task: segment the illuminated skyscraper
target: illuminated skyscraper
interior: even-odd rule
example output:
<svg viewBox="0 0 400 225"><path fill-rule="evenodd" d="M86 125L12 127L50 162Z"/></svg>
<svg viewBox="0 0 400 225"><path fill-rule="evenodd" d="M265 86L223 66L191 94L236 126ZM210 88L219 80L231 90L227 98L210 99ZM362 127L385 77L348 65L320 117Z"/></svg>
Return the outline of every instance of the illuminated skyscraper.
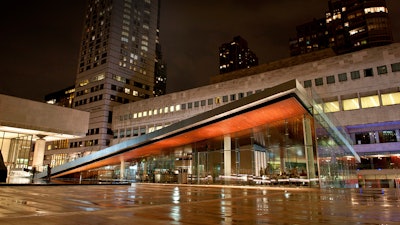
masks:
<svg viewBox="0 0 400 225"><path fill-rule="evenodd" d="M219 49L220 74L221 74L241 69L247 68L258 65L258 59L256 55L248 48L248 44L246 40L239 36L234 37L232 42L222 44Z"/></svg>
<svg viewBox="0 0 400 225"><path fill-rule="evenodd" d="M342 54L367 48L385 45L393 43L392 29L390 23L389 15L385 0L329 0L328 7L325 17L320 19L297 26L297 37L290 40L290 51L292 56L306 53L325 48L333 48L337 54Z"/></svg>
<svg viewBox="0 0 400 225"><path fill-rule="evenodd" d="M113 136L111 129L112 115L112 107L118 105L152 97L153 95L156 53L156 46L159 36L158 32L159 0L88 0L81 43L78 68L75 86L76 92L74 103L74 108L91 112L88 132L86 137L78 140L70 140L70 147L67 152L70 157L82 155L108 147Z"/></svg>
<svg viewBox="0 0 400 225"><path fill-rule="evenodd" d="M379 46L393 43L392 30L390 23L388 11L385 0L329 0L329 9L326 15L326 22L329 35L329 44L334 50L340 54L367 48Z"/></svg>

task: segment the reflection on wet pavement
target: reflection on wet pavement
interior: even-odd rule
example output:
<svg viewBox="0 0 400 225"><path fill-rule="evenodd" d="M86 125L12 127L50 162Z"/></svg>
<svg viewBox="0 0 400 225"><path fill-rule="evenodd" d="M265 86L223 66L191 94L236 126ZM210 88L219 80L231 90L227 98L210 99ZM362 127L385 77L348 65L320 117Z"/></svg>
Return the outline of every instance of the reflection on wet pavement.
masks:
<svg viewBox="0 0 400 225"><path fill-rule="evenodd" d="M60 225L69 224L219 224L400 224L400 189L326 189L290 188L241 187L149 184L134 184L132 185L89 185L15 186L0 186L0 224L56 224Z"/></svg>

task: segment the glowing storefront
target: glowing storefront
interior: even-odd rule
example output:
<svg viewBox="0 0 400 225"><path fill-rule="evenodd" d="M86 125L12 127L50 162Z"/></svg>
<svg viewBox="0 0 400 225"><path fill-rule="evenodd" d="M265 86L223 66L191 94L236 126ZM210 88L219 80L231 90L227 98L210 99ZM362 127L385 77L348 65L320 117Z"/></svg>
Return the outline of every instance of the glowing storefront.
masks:
<svg viewBox="0 0 400 225"><path fill-rule="evenodd" d="M314 100L307 97L303 88L295 79L253 94L230 103L169 125L163 128L125 141L58 167L52 169L53 177L64 177L79 173L80 179L118 179L155 182L201 183L246 184L292 184L316 186L348 186L355 185L356 176L349 169L359 158L351 147L346 138L324 114L313 115ZM323 158L318 157L316 129L323 135Z"/></svg>

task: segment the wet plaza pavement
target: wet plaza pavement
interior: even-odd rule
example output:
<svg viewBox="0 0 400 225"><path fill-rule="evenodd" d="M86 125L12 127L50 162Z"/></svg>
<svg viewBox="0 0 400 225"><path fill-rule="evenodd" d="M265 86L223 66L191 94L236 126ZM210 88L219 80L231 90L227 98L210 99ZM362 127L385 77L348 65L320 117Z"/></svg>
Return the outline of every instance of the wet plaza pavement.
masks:
<svg viewBox="0 0 400 225"><path fill-rule="evenodd" d="M256 187L210 186L162 184L134 184L132 185L45 185L0 186L0 225L51 224L63 225L78 224L86 225L125 224L336 224L400 224L400 189L326 189L290 188Z"/></svg>

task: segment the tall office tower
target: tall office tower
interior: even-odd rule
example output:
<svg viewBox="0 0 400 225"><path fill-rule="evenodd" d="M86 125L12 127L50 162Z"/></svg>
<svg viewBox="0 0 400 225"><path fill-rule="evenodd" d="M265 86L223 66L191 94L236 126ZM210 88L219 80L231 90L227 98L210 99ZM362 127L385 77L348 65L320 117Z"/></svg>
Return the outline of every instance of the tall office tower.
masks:
<svg viewBox="0 0 400 225"><path fill-rule="evenodd" d="M248 48L248 44L246 40L239 36L234 37L232 42L222 44L219 49L220 74L226 73L240 69L249 68L253 66L258 66L258 59L256 55Z"/></svg>
<svg viewBox="0 0 400 225"><path fill-rule="evenodd" d="M76 92L74 108L91 112L88 134L85 138L70 141L69 157L75 157L70 154L74 152L78 155L85 155L104 148L108 146L113 136L111 128L112 116L112 107L118 105L152 97L154 85L154 73L156 54L156 44L158 40L158 30L159 0L88 0L81 44L78 69L75 86Z"/></svg>
<svg viewBox="0 0 400 225"><path fill-rule="evenodd" d="M329 33L330 39L329 38L330 45L336 52L340 54L388 44L393 43L392 29L390 23L388 11L385 0L329 0L329 9L326 16L327 29Z"/></svg>
<svg viewBox="0 0 400 225"><path fill-rule="evenodd" d="M342 54L356 51L367 48L385 45L393 43L392 29L390 23L388 11L385 0L329 0L328 5L328 9L324 18L303 24L297 27L297 37L290 40L289 44L290 48L290 52L292 56L314 51L324 48L331 47L338 54Z"/></svg>

